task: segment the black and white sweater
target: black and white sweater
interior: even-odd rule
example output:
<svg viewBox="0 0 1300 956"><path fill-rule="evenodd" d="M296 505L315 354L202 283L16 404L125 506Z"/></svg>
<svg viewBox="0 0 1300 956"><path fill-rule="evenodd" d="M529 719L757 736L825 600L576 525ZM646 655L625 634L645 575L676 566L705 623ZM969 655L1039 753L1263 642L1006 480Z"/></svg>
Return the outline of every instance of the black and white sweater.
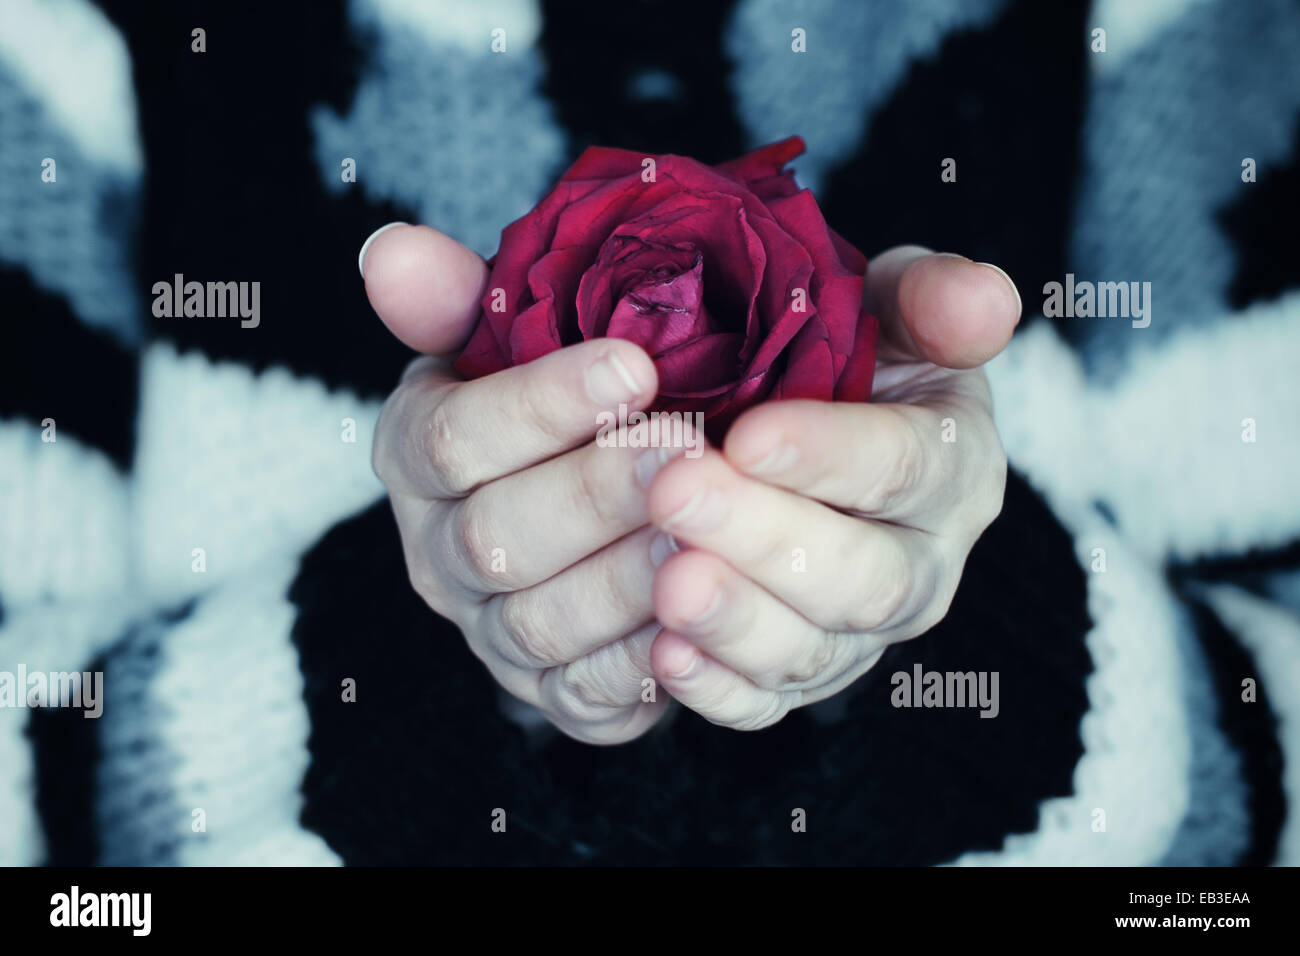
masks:
<svg viewBox="0 0 1300 956"><path fill-rule="evenodd" d="M609 3L358 0L286 5L7 0L0 17L0 673L103 671L103 717L63 709L0 708L0 864L679 863L1300 864L1300 857L1300 598L1300 385L1300 251L1291 219L1300 202L1300 8L1292 1L756 0ZM910 240L1001 264L1017 279L1027 311L1016 339L988 369L1012 469L1004 513L976 546L948 620L888 656L830 708L797 712L764 733L735 734L683 713L634 744L610 749L531 739L499 713L494 685L453 630L412 594L368 447L379 407L407 357L370 312L352 263L363 237L388 220L427 221L489 255L502 226L528 209L570 158L591 142L717 160L795 132L809 143L796 168L838 230L869 253ZM1000 714L891 707L890 673L923 669L1000 672ZM202 281L260 281L260 322L154 316L150 289L180 274ZM1150 321L1042 314L1046 284L1149 281ZM507 834L490 830L495 808L508 811ZM807 832L791 832L793 809L806 810Z"/></svg>

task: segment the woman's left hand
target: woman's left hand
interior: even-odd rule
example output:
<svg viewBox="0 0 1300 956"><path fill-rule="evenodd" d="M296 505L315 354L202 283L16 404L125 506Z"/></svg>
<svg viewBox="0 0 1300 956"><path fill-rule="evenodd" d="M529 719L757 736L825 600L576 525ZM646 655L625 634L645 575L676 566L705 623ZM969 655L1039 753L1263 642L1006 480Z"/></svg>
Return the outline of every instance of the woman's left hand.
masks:
<svg viewBox="0 0 1300 956"><path fill-rule="evenodd" d="M971 546L1001 510L1007 463L993 420L989 384L980 366L1007 345L1021 312L1019 296L1006 274L991 266L913 246L891 249L871 262L867 275L867 307L881 320L879 356L871 404L787 401L755 406L733 424L721 452L709 449L699 458L678 457L656 476L649 492L649 517L665 536L653 553L666 556L654 574L654 610L663 629L650 650L655 677L672 696L714 723L742 730L770 726L794 708L837 694L873 666L889 644L918 636L946 615Z"/></svg>

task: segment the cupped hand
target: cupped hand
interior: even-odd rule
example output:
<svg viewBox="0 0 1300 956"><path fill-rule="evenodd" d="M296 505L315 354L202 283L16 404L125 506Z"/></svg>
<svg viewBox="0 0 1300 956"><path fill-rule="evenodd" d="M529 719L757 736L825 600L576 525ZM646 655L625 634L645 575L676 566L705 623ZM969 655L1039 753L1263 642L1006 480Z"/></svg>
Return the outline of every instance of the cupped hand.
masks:
<svg viewBox="0 0 1300 956"><path fill-rule="evenodd" d="M672 696L717 724L744 730L772 725L792 709L837 694L874 665L888 645L923 633L945 617L972 545L1001 510L1007 463L993 420L989 385L979 366L1006 346L1022 309L1014 284L997 268L911 246L894 248L871 261L867 275L867 303L882 325L872 404L787 401L753 407L732 425L722 450L672 462L656 476L649 493L650 519L661 531L654 553L670 555L655 570L652 609L664 629L651 646L652 671Z"/></svg>
<svg viewBox="0 0 1300 956"><path fill-rule="evenodd" d="M648 655L657 632L651 599L653 529L647 526L646 488L673 450L598 445L594 440L601 412L645 408L655 397L658 381L652 360L634 344L611 337L562 349L534 362L465 383L452 373L444 356L460 350L472 328L487 278L485 263L468 249L428 227L399 225L376 234L363 250L361 263L368 296L377 313L403 342L425 355L411 363L380 414L373 453L374 469L388 489L412 584L429 606L458 625L472 650L506 691L541 710L560 730L584 742L607 744L631 740L661 718L668 698L655 690Z"/></svg>

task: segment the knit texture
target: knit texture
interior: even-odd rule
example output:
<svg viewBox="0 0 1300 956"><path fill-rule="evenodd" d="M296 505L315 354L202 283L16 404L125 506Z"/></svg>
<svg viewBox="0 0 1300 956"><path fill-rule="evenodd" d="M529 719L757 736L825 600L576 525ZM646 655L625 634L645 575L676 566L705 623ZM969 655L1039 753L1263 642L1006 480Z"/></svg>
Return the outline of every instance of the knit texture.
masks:
<svg viewBox="0 0 1300 956"><path fill-rule="evenodd" d="M1300 714L1300 467L1294 363L1300 330L1293 227L1277 215L1299 193L1300 11L1281 0L1133 4L740 0L646 17L638 4L475 3L453 13L405 0L327 0L302 13L279 8L204 8L208 52L190 53L187 10L117 1L15 2L0 9L0 293L7 347L0 354L0 672L104 670L105 711L0 709L0 864L769 863L1193 865L1300 862ZM838 230L867 251L914 240L1002 264L1018 279L1026 316L1011 346L988 368L1012 472L1003 514L974 548L948 618L924 637L890 649L874 670L832 702L753 735L724 731L683 710L629 746L592 749L559 736L529 735L501 711L497 687L454 630L411 592L391 514L368 461L379 406L409 357L369 312L353 262L365 235L389 220L427 221L489 255L503 225L529 208L569 160L590 143L718 159L795 132L810 144L796 168ZM179 272L199 280L262 282L263 323L152 316L149 289ZM891 707L890 674L913 668L1001 673L1001 714ZM1154 321L1043 317L1044 282L1150 280ZM1106 54L1088 48L1094 26L1109 31ZM493 809L507 810L507 836L490 831ZM939 180L944 157L957 159L957 182ZM1257 160L1258 182L1241 181L1242 158ZM807 811L807 833L790 831L795 808ZM44 157L57 160L57 180L41 181Z"/></svg>

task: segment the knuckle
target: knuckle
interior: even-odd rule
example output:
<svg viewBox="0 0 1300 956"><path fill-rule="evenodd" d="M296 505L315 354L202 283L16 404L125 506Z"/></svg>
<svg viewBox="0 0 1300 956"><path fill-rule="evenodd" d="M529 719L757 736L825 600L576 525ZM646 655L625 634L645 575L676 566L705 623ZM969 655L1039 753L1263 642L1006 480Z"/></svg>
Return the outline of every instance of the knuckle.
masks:
<svg viewBox="0 0 1300 956"><path fill-rule="evenodd" d="M907 418L900 416L899 439L893 453L885 457L883 471L873 486L867 489L866 512L884 511L892 503L907 495L916 485L922 473L925 456L923 440Z"/></svg>
<svg viewBox="0 0 1300 956"><path fill-rule="evenodd" d="M454 552L467 568L476 582L491 582L500 577L493 570L494 533L486 510L477 498L472 496L462 500L456 508L451 519L452 525L452 545Z"/></svg>
<svg viewBox="0 0 1300 956"><path fill-rule="evenodd" d="M594 446L577 455L574 481L572 487L577 507L591 512L602 527L612 524L620 518L621 514L616 497L606 492L602 471L604 463L602 453L604 449Z"/></svg>
<svg viewBox="0 0 1300 956"><path fill-rule="evenodd" d="M824 632L814 643L815 644L785 671L782 687L810 684L814 681L824 682L836 659L836 641L833 635Z"/></svg>
<svg viewBox="0 0 1300 956"><path fill-rule="evenodd" d="M502 597L500 606L501 626L506 640L503 654L522 667L530 669L548 668L564 663L557 651L556 643L542 622L542 616L536 612L525 592L512 592Z"/></svg>
<svg viewBox="0 0 1300 956"><path fill-rule="evenodd" d="M557 420L557 409L562 409L567 396L555 394L537 374L526 382L518 393L519 411L519 420L530 424L543 438L552 443L561 441L566 438L562 424Z"/></svg>
<svg viewBox="0 0 1300 956"><path fill-rule="evenodd" d="M594 680L588 669L577 667L571 664L561 668L558 691L567 710L577 717L585 719L602 719L609 716L609 710L620 709L628 702L618 700L612 692L599 680Z"/></svg>
<svg viewBox="0 0 1300 956"><path fill-rule="evenodd" d="M650 593L651 581L639 576L634 577L629 571L627 555L615 551L594 556L591 560L591 566L595 577L593 599L608 616L608 620L618 620L628 624L629 630L634 623L629 618L638 614L643 609L649 609L651 602ZM637 586L643 590L643 594L634 593Z"/></svg>
<svg viewBox="0 0 1300 956"><path fill-rule="evenodd" d="M470 464L461 450L454 427L454 411L449 400L445 399L435 405L427 415L420 438L423 457L428 462L437 485L453 495L463 495L473 489L476 483Z"/></svg>
<svg viewBox="0 0 1300 956"><path fill-rule="evenodd" d="M848 624L848 629L855 631L871 631L879 629L890 623L902 612L912 592L914 575L910 564L904 561L876 576L874 585L864 599L860 602Z"/></svg>
<svg viewBox="0 0 1300 956"><path fill-rule="evenodd" d="M443 614L452 602L449 597L451 579L447 575L447 565L441 552L429 548L428 543L436 539L439 527L436 513L431 509L423 518L414 521L401 531L403 550L408 578L414 591L434 610Z"/></svg>
<svg viewBox="0 0 1300 956"><path fill-rule="evenodd" d="M782 720L790 710L787 696L781 693L773 692L764 695L764 702L757 708L728 723L731 728L738 731L758 731L774 725Z"/></svg>
<svg viewBox="0 0 1300 956"><path fill-rule="evenodd" d="M926 456L925 441L918 430L908 421L904 419L898 451L886 476L883 489L888 501L894 501L906 495L914 489L923 473Z"/></svg>

